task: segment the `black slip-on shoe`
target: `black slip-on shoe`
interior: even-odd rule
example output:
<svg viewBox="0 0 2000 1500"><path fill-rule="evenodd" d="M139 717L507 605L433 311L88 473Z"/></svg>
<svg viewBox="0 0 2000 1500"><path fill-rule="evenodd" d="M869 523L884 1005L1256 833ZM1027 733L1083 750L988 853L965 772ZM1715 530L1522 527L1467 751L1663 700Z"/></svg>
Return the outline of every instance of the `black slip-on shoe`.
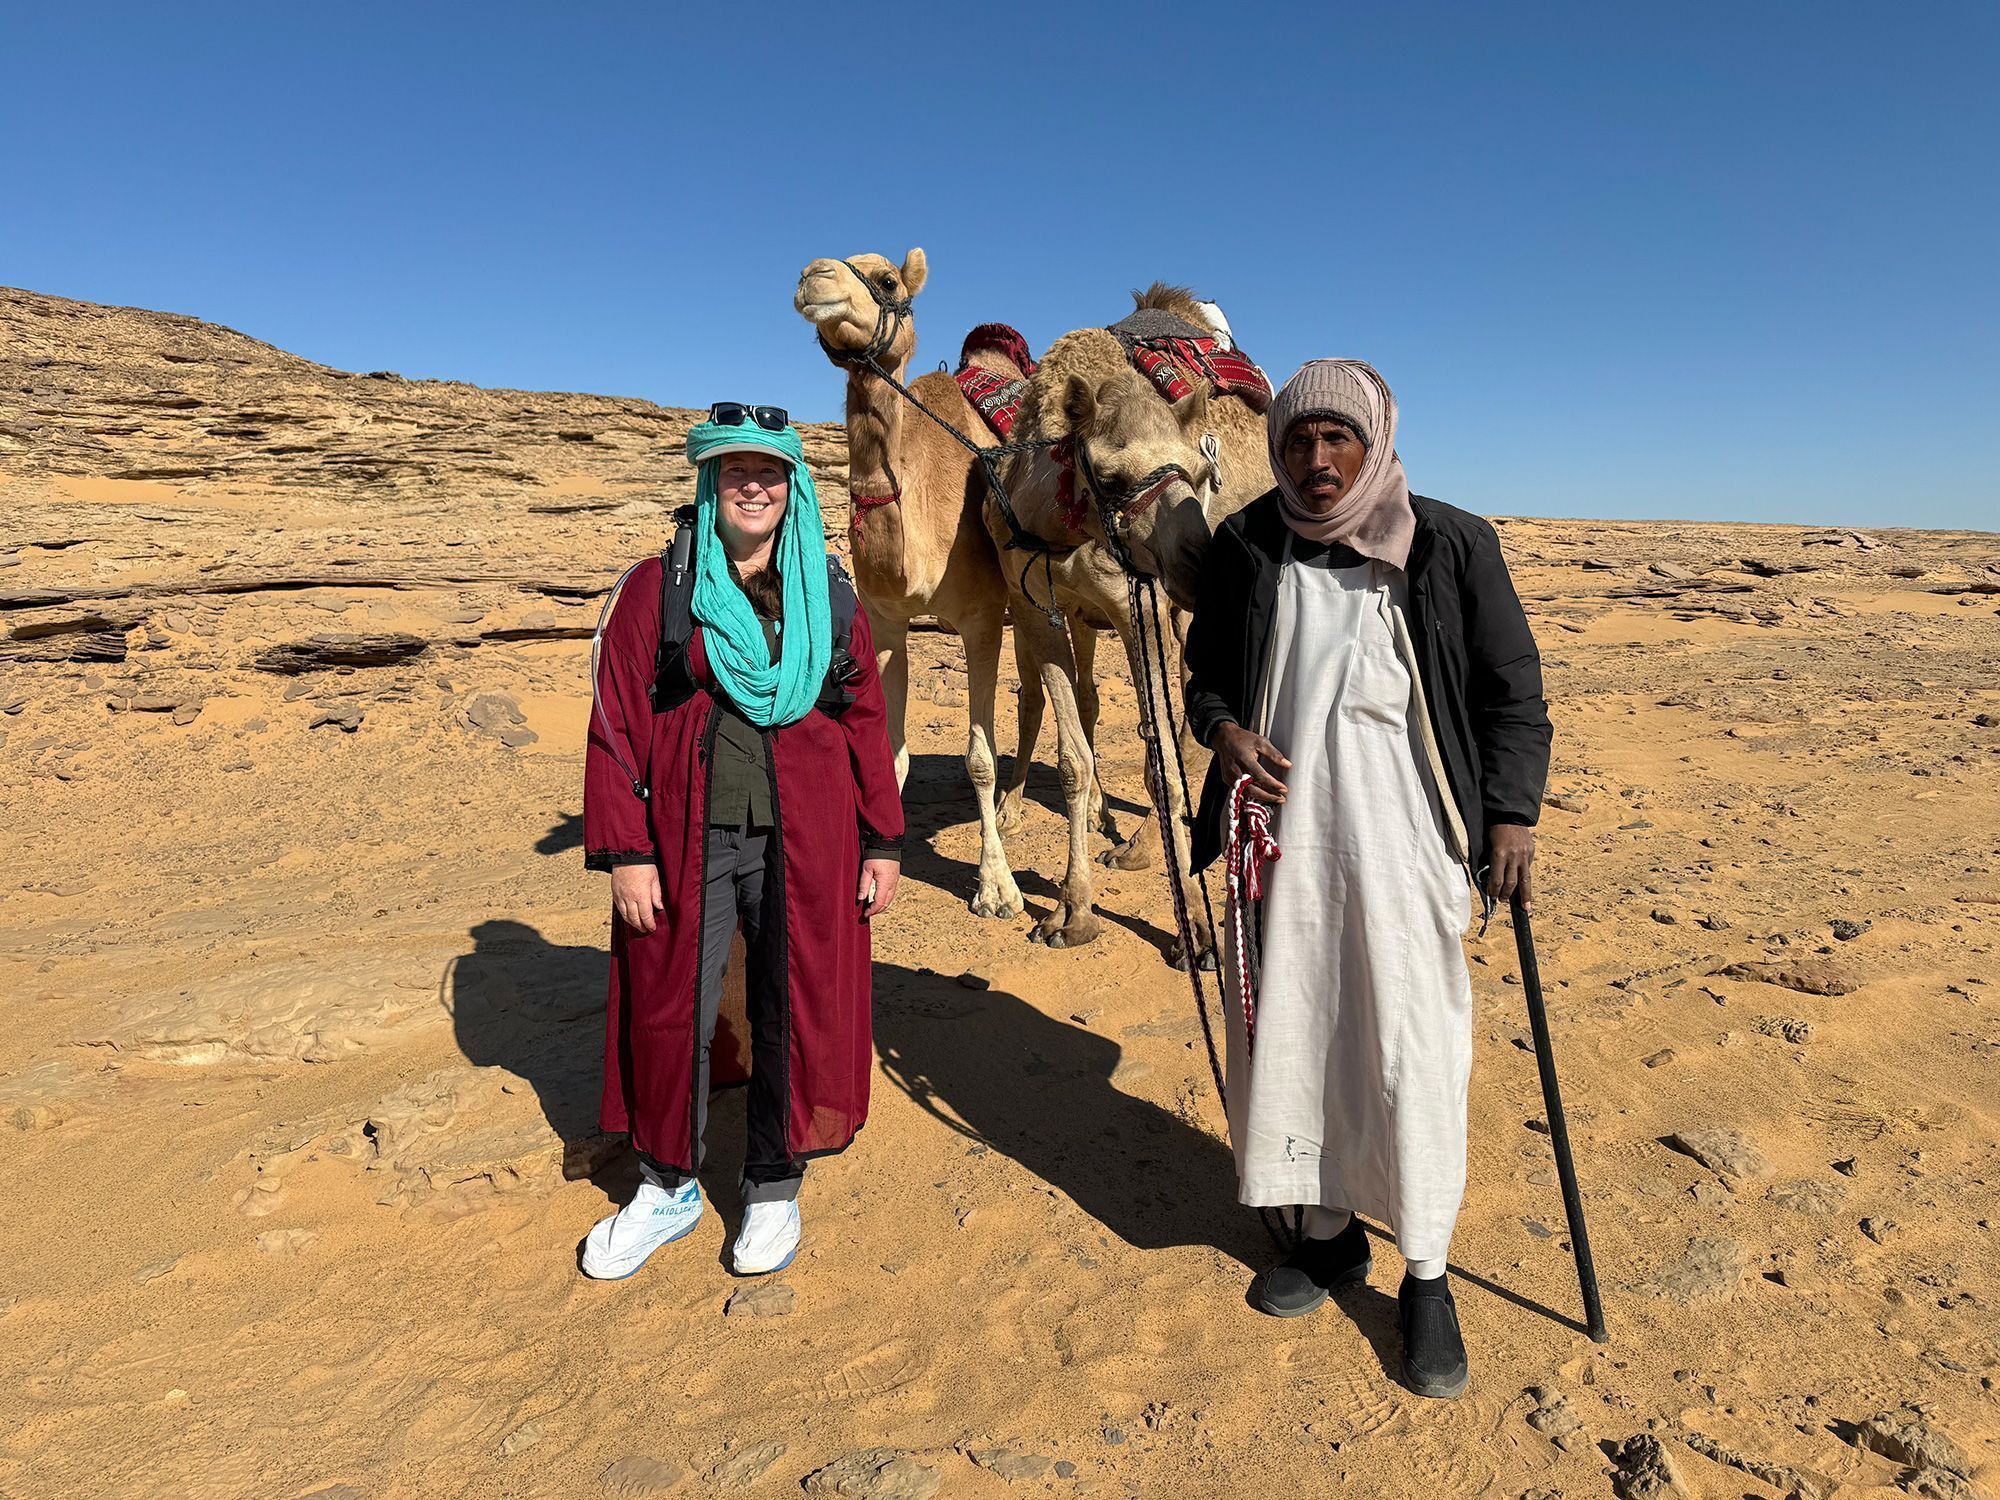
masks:
<svg viewBox="0 0 2000 1500"><path fill-rule="evenodd" d="M1339 1234L1329 1239L1302 1239L1291 1255L1265 1276L1257 1301L1261 1310L1276 1317L1297 1317L1313 1311L1325 1301L1330 1292L1365 1281L1373 1264L1367 1234L1356 1218Z"/></svg>
<svg viewBox="0 0 2000 1500"><path fill-rule="evenodd" d="M1403 1343L1405 1380L1409 1389L1422 1396L1453 1400L1463 1394L1469 1383L1468 1363L1455 1306L1445 1276L1428 1282L1406 1277L1399 1292L1399 1319Z"/></svg>

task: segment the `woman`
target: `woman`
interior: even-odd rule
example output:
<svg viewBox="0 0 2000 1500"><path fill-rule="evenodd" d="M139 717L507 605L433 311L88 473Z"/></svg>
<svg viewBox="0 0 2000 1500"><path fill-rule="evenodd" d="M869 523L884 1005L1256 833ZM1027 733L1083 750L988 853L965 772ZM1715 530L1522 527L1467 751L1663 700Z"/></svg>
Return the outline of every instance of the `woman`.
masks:
<svg viewBox="0 0 2000 1500"><path fill-rule="evenodd" d="M1279 853L1242 925L1258 956L1230 953L1229 1109L1243 1202L1260 1206L1305 1205L1304 1236L1293 1255L1263 1279L1259 1305L1280 1317L1310 1313L1335 1288L1365 1280L1372 1258L1357 1212L1390 1224L1407 1267L1399 1298L1406 1381L1420 1394L1454 1398L1467 1384L1467 1361L1445 1273L1448 1245L1464 1189L1472 998L1461 943L1472 879L1490 900L1529 896L1529 866L1551 745L1537 650L1490 524L1468 513L1409 492L1395 445L1397 406L1381 376L1360 361L1311 361L1279 392L1268 419L1275 488L1221 525L1205 557L1187 642L1189 725L1214 754L1194 836L1194 863L1205 867L1233 840L1247 801L1266 805Z"/></svg>
<svg viewBox="0 0 2000 1500"><path fill-rule="evenodd" d="M807 1158L844 1150L865 1119L871 1063L869 920L888 907L896 886L903 821L868 624L826 553L817 498L798 434L780 409L719 402L687 438L687 455L699 468L688 583L649 559L629 573L604 634L586 763L585 862L612 874L613 938L602 1126L631 1134L642 1168L635 1199L591 1229L581 1259L585 1275L608 1279L632 1275L655 1249L691 1231L702 1213L698 1171L710 1084L742 1078L741 1038L729 1027L715 1049L725 964L739 921L745 941L749 1054L743 1222L731 1255L737 1274L762 1274L789 1266L802 1235L797 1197ZM830 591L844 599L852 621L838 620ZM838 654L835 637L851 627L850 649ZM684 643L669 627L692 618Z"/></svg>

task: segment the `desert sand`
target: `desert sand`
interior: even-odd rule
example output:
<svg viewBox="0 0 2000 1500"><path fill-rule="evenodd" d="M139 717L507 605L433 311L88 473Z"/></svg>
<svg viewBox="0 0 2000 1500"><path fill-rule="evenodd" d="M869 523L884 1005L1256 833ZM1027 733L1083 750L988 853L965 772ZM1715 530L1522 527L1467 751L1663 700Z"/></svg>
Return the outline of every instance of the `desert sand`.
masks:
<svg viewBox="0 0 2000 1500"><path fill-rule="evenodd" d="M853 1151L811 1168L799 1263L765 1282L726 1274L742 1106L719 1100L708 1179L719 1214L623 1284L581 1278L577 1242L634 1182L630 1152L594 1133L608 896L579 850L588 639L605 591L693 491L679 445L692 415L636 400L514 392L331 370L198 320L0 291L0 997L0 1492L12 1497L853 1496L1955 1496L1994 1493L2000 1465L2000 986L2000 536L1508 519L1499 530L1544 649L1557 741L1538 869L1541 959L1613 1341L1586 1341L1506 923L1468 938L1479 1008L1469 1191L1453 1252L1474 1383L1458 1403L1423 1402L1396 1383L1395 1251L1379 1240L1373 1287L1294 1322L1260 1316L1245 1294L1273 1253L1234 1185L1187 980L1161 960L1173 918L1160 872L1103 872L1104 938L1069 952L1029 945L1064 838L1053 769L1036 767L1028 827L1008 842L1031 916L997 924L967 912L978 834L962 767L964 673L949 635L915 638L907 882L878 928L874 1113ZM1117 668L1098 745L1125 831L1140 810L1134 695ZM833 539L845 535L844 437L835 425L807 432Z"/></svg>

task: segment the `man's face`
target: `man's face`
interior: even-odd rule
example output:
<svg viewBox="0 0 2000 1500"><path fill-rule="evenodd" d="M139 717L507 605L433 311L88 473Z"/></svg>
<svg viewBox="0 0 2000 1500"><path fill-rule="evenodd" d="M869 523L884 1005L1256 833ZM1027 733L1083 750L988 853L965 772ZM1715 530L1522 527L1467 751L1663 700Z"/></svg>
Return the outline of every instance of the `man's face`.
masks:
<svg viewBox="0 0 2000 1500"><path fill-rule="evenodd" d="M1366 457L1366 448L1352 427L1336 418L1313 416L1298 420L1286 434L1282 451L1283 464L1307 511L1317 516L1327 515L1352 489Z"/></svg>

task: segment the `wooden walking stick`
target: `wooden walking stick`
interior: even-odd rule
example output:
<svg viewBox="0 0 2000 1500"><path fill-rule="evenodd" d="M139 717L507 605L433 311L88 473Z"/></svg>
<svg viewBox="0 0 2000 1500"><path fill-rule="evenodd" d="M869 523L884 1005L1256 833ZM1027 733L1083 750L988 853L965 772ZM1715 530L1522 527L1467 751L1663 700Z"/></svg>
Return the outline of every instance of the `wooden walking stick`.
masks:
<svg viewBox="0 0 2000 1500"><path fill-rule="evenodd" d="M1529 913L1518 894L1512 900L1511 915L1548 1123L1578 1275L1588 1336L1596 1343L1608 1343L1608 1338L1570 1146L1553 1054Z"/></svg>

